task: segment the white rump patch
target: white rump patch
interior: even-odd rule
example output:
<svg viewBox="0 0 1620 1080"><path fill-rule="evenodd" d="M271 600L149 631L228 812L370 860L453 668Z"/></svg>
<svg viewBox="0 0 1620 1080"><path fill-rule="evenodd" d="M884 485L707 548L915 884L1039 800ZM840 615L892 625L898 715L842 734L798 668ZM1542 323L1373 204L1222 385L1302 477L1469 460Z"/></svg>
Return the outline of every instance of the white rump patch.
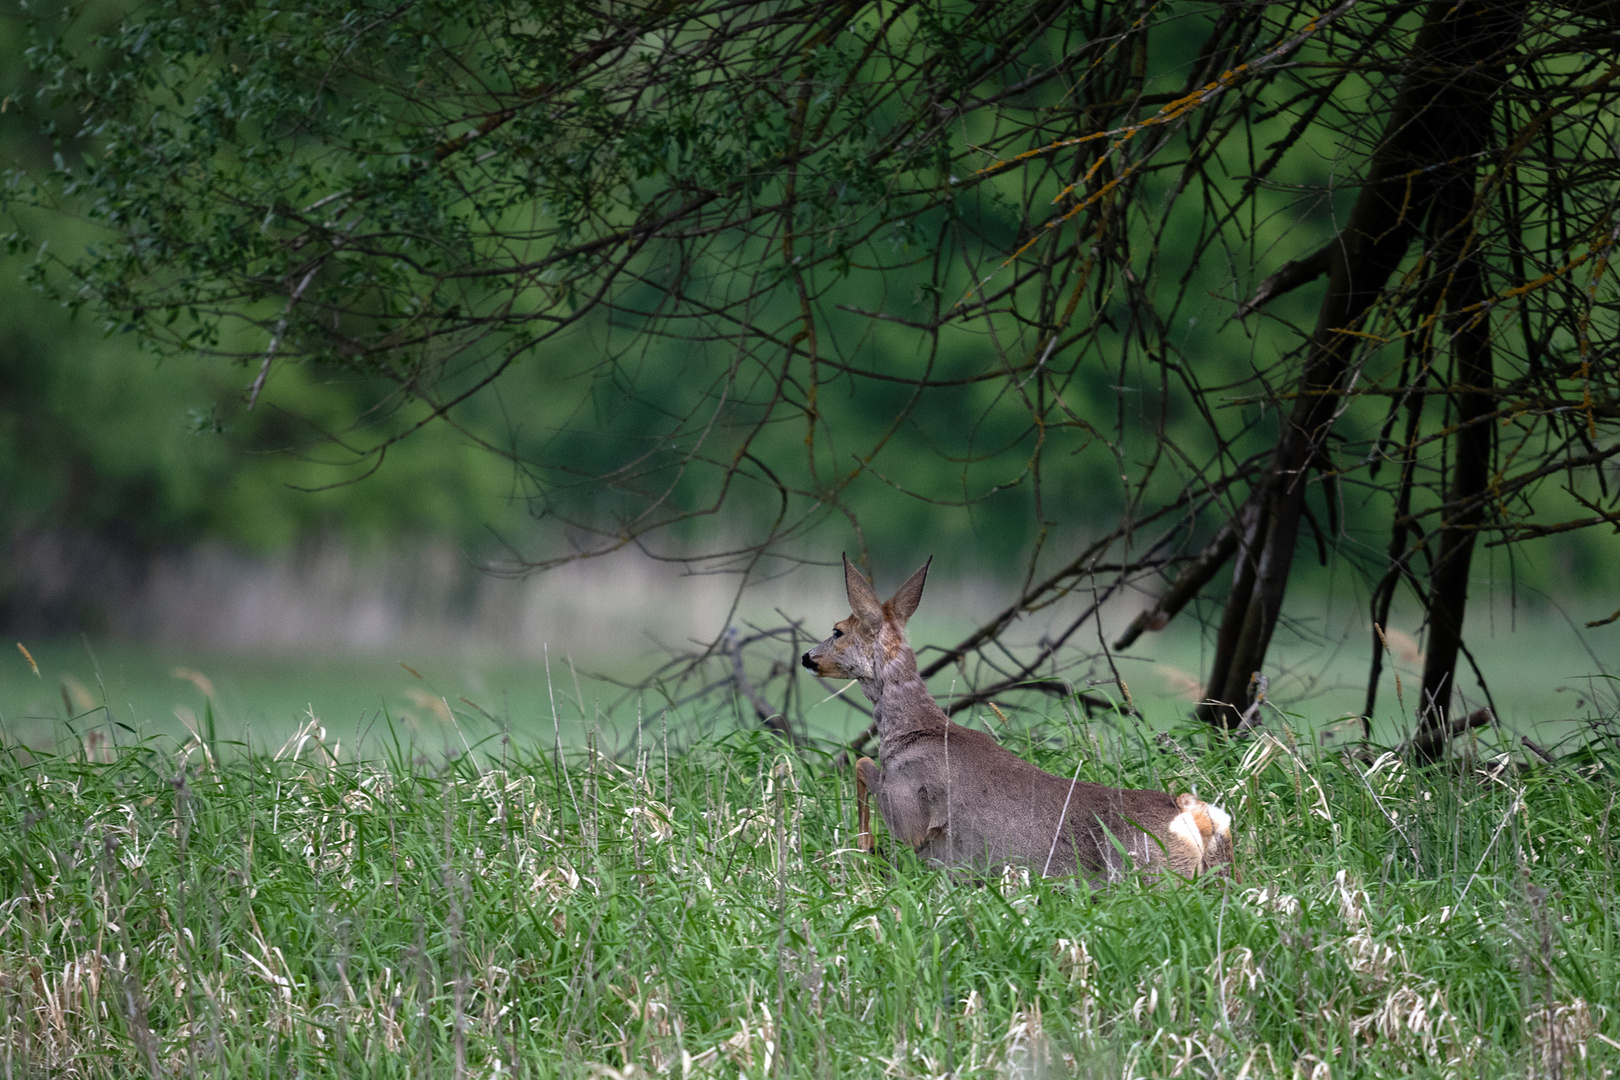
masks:
<svg viewBox="0 0 1620 1080"><path fill-rule="evenodd" d="M1196 822L1193 811L1183 811L1172 819L1168 826L1168 831L1173 835L1182 839L1196 856L1201 860L1204 852L1204 841Z"/></svg>
<svg viewBox="0 0 1620 1080"><path fill-rule="evenodd" d="M1204 807L1214 826L1214 830L1217 835L1225 837L1230 837L1230 816L1218 805L1205 803Z"/></svg>

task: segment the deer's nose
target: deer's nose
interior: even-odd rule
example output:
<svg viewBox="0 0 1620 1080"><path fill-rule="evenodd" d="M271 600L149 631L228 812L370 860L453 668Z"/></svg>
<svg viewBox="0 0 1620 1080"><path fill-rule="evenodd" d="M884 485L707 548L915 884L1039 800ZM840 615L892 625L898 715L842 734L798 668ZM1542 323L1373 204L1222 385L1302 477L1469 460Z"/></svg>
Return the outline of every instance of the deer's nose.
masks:
<svg viewBox="0 0 1620 1080"><path fill-rule="evenodd" d="M817 670L815 663L812 661L810 653L808 652L802 655L801 662L802 666L812 671Z"/></svg>

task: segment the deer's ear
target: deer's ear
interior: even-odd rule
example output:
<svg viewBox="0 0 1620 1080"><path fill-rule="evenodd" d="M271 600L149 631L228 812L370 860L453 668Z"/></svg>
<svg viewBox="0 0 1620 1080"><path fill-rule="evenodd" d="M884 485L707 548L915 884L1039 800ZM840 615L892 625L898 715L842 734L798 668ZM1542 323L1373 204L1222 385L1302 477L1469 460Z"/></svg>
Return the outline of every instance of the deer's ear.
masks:
<svg viewBox="0 0 1620 1080"><path fill-rule="evenodd" d="M931 564L931 558L906 581L890 600L889 607L894 617L902 622L908 621L919 605L928 571Z"/></svg>
<svg viewBox="0 0 1620 1080"><path fill-rule="evenodd" d="M871 586L849 560L846 553L843 558L847 596L853 613L864 625L875 626L882 624L882 606Z"/></svg>

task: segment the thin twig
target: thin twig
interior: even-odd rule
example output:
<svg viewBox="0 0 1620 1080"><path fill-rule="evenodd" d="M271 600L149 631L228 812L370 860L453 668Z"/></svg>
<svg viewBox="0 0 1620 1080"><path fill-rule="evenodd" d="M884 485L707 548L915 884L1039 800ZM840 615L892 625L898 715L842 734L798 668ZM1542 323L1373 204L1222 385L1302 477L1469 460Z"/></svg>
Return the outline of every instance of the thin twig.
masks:
<svg viewBox="0 0 1620 1080"><path fill-rule="evenodd" d="M267 379L272 363L288 325L291 314L307 287L323 264L324 258L313 264L293 291L273 333L258 373L249 389L248 411L252 410Z"/></svg>

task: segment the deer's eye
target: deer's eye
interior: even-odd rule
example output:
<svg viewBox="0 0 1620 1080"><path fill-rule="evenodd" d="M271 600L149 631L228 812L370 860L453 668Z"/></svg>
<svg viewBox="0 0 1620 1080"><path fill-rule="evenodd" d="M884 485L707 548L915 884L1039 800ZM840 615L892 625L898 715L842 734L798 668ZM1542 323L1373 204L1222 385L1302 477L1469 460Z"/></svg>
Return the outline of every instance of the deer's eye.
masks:
<svg viewBox="0 0 1620 1080"><path fill-rule="evenodd" d="M844 632L841 629L835 628L832 635L833 639L836 640L844 636Z"/></svg>

